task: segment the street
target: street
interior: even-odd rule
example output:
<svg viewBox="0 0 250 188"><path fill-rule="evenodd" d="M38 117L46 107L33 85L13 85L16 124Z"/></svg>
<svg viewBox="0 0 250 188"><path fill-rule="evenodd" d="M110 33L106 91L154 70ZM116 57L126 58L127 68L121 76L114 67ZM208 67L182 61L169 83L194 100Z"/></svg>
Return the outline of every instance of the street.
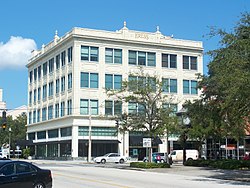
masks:
<svg viewBox="0 0 250 188"><path fill-rule="evenodd" d="M85 187L98 188L136 188L140 187L147 188L159 188L163 187L174 188L202 188L224 188L250 187L250 183L246 182L234 181L211 178L217 173L213 171L200 170L196 168L189 168L181 166L173 167L169 169L160 169L140 170L130 169L127 164L93 164L81 163L83 164L75 163L55 163L39 163L38 166L52 170L53 180L53 188L81 188Z"/></svg>

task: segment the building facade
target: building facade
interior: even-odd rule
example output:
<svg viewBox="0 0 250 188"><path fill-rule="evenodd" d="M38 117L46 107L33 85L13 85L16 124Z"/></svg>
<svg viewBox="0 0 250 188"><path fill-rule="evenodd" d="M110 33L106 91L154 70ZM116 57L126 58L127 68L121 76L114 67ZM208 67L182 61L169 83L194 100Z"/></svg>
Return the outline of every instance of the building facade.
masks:
<svg viewBox="0 0 250 188"><path fill-rule="evenodd" d="M125 156L139 155L138 152L142 145L132 142L130 133L122 134L117 131L115 120L109 118L123 112L128 112L134 107L130 104L122 104L113 97L108 97L105 88L120 89L123 80L128 80L131 72L138 71L141 66L147 74L156 75L163 79L169 87L165 94L171 96L171 105L175 106L176 110L181 109L183 103L188 99L192 100L198 98L200 93L197 89L197 73L203 73L203 49L202 42L176 39L172 37L163 35L159 30L151 33L129 30L124 22L124 28L114 32L79 28L74 28L60 38L56 33L53 41L44 46L38 51L33 51L33 56L27 64L28 72L28 100L27 139L33 140L35 156L48 158L69 156L73 158L88 157L88 151L92 151L90 156L94 157L109 152L118 152ZM166 150L166 141L162 137L162 143L154 145L159 152Z"/></svg>

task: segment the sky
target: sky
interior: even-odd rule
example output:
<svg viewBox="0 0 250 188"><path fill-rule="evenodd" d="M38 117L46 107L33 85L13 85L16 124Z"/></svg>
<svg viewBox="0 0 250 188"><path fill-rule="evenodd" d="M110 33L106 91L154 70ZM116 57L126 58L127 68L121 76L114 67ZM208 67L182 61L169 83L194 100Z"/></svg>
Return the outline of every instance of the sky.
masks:
<svg viewBox="0 0 250 188"><path fill-rule="evenodd" d="M121 1L117 0L42 0L38 1L30 0L9 0L0 2L1 11L0 12L0 88L3 89L3 101L6 102L7 109L13 109L23 105L27 105L27 97L28 93L27 88L28 72L26 65L33 49L41 49L42 44L47 44L52 41L56 30L58 31L58 37L62 36L74 27L78 27L102 30L113 31L120 30L123 26L123 22L126 21L128 29L140 31L155 32L158 25L162 34L168 36L173 35L173 38L199 41L203 41L204 53L204 74L207 74L207 65L211 59L205 54L210 50L219 48L219 37L210 38L208 35L211 27L219 28L231 32L237 23L242 13L250 11L250 0L125 0Z"/></svg>

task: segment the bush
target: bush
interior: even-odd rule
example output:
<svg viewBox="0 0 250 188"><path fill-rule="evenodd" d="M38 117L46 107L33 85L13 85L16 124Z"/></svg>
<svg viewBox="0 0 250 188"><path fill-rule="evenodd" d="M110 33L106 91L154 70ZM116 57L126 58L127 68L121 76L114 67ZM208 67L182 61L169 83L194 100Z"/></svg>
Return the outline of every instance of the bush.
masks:
<svg viewBox="0 0 250 188"><path fill-rule="evenodd" d="M184 165L187 166L207 167L209 167L221 169L250 169L250 161L241 160L225 159L223 160L198 160L186 161Z"/></svg>
<svg viewBox="0 0 250 188"><path fill-rule="evenodd" d="M143 162L131 162L130 165L130 167L141 168L149 169L150 168L170 168L170 165L167 163L153 163L145 162L147 163Z"/></svg>
<svg viewBox="0 0 250 188"><path fill-rule="evenodd" d="M22 150L23 157L26 159L30 156L30 148L26 148Z"/></svg>

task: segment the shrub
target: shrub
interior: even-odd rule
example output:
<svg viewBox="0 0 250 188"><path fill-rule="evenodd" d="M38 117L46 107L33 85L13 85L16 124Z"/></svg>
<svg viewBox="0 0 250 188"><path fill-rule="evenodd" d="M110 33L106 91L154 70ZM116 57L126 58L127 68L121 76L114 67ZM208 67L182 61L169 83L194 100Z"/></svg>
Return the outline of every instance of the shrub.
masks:
<svg viewBox="0 0 250 188"><path fill-rule="evenodd" d="M30 156L30 148L26 148L22 150L23 157L26 159Z"/></svg>
<svg viewBox="0 0 250 188"><path fill-rule="evenodd" d="M205 167L209 167L221 169L250 169L250 161L238 160L228 159L224 159L222 160L200 160L186 161L184 165L187 166L192 166Z"/></svg>
<svg viewBox="0 0 250 188"><path fill-rule="evenodd" d="M131 162L130 165L130 167L141 168L149 169L150 168L170 168L170 165L166 163L153 163L145 162L147 163L143 162Z"/></svg>

